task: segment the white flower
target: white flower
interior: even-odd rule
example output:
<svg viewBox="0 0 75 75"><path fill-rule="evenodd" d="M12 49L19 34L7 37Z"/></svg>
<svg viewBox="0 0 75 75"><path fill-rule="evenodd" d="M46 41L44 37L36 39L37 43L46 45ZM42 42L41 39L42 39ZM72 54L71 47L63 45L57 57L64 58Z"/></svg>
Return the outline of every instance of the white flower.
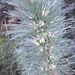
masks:
<svg viewBox="0 0 75 75"><path fill-rule="evenodd" d="M40 45L39 40L39 38L36 38L34 41L34 42L38 47Z"/></svg>
<svg viewBox="0 0 75 75"><path fill-rule="evenodd" d="M64 53L64 56L67 56L67 53Z"/></svg>
<svg viewBox="0 0 75 75"><path fill-rule="evenodd" d="M40 51L43 52L43 48L41 48Z"/></svg>
<svg viewBox="0 0 75 75"><path fill-rule="evenodd" d="M38 46L41 45L37 42L34 43Z"/></svg>
<svg viewBox="0 0 75 75"><path fill-rule="evenodd" d="M52 53L50 56L50 59L54 59L55 57Z"/></svg>
<svg viewBox="0 0 75 75"><path fill-rule="evenodd" d="M44 37L42 37L39 42L41 45L41 43L45 43L45 41Z"/></svg>
<svg viewBox="0 0 75 75"><path fill-rule="evenodd" d="M50 59L57 60L57 56L54 56L54 54L51 54L50 57Z"/></svg>
<svg viewBox="0 0 75 75"><path fill-rule="evenodd" d="M70 61L68 60L70 59L66 58L66 62Z"/></svg>
<svg viewBox="0 0 75 75"><path fill-rule="evenodd" d="M54 37L54 33L53 35L50 31L48 35L50 39L50 37Z"/></svg>
<svg viewBox="0 0 75 75"><path fill-rule="evenodd" d="M47 33L43 33L43 36L46 37L47 35Z"/></svg>
<svg viewBox="0 0 75 75"><path fill-rule="evenodd" d="M48 45L49 46L47 46L44 48L50 50L53 49L53 46Z"/></svg>
<svg viewBox="0 0 75 75"><path fill-rule="evenodd" d="M53 49L53 46L51 46L51 49Z"/></svg>
<svg viewBox="0 0 75 75"><path fill-rule="evenodd" d="M39 23L40 27L43 26L44 26L44 21L40 20Z"/></svg>

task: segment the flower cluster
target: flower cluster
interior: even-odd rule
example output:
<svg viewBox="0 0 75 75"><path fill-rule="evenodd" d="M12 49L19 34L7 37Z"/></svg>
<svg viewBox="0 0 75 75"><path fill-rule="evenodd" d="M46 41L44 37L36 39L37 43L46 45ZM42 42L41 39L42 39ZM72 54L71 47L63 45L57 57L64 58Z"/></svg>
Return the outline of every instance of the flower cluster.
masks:
<svg viewBox="0 0 75 75"><path fill-rule="evenodd" d="M61 38L64 33L66 33L65 31L63 34L63 31L67 28L63 28L68 24L69 20L71 21L72 18L65 21L65 16L64 12L71 10L71 5L69 9L62 8L65 7L61 4L63 4L63 0L12 0L9 2L12 6L12 3L15 7L16 5L16 10L9 12L10 14L11 15L23 21L18 24L13 24L9 26L14 27L14 30L12 31L8 31L8 34L13 35L14 35L13 38L15 38L15 44L17 44L16 46L19 48L21 53L25 53L23 54L22 55L21 60L19 60L20 63L23 67L22 72L23 70L25 71L21 74L24 75L56 75L66 75L65 73L69 71L68 70L65 72L64 71L69 68L67 68L66 63L64 66L63 63L66 62L62 59L64 53L67 52L67 51L69 47L66 42L67 41L62 38ZM65 68L64 69L62 72L61 67ZM18 48L16 52L17 53L19 53ZM40 67L42 67L42 70L40 70ZM70 60L66 59L67 62ZM65 57L66 55L66 54L64 55Z"/></svg>
<svg viewBox="0 0 75 75"><path fill-rule="evenodd" d="M43 28L45 25L44 21L40 20L36 25L35 21L33 21L33 25L36 27L38 28L36 28L38 37L35 37L34 42L36 46L40 46L41 47L38 52L37 54L38 56L42 55L41 53L43 53L43 59L42 64L42 70L47 71L49 71L49 69L55 69L56 67L54 64L53 65L51 60L53 60L51 59L56 60L56 58L51 52L53 48L53 46L49 43L50 39L54 37L54 34L50 32L44 32L45 29ZM41 15L46 17L48 14L48 12L44 12L44 11L41 13L43 14ZM38 33L39 33L39 32L42 33L40 37Z"/></svg>
<svg viewBox="0 0 75 75"><path fill-rule="evenodd" d="M39 31L39 29L37 28L37 33L39 37L37 37L34 39L34 42L36 46L41 46L40 50L38 51L37 55L40 56L41 55L41 53L45 53L43 54L43 61L42 61L42 70L44 70L44 71L49 71L49 69L55 69L57 67L54 64L53 65L51 60L53 59L53 60L56 60L56 57L51 52L53 48L53 46L50 43L48 43L49 40L54 37L54 34L51 33L51 32L43 32L44 29L41 27L45 25L44 21L40 20L39 23L37 24L34 22L34 26L40 27L40 31ZM40 32L40 33L43 33L41 34L41 37L39 36L39 34L38 34ZM48 13L45 13L45 16L47 16L48 15ZM44 11L43 12L44 13ZM44 15L44 14L43 14ZM40 38L39 37L40 37Z"/></svg>
<svg viewBox="0 0 75 75"><path fill-rule="evenodd" d="M41 44L45 43L45 38L43 37L41 38L36 38L34 41L34 43L38 46Z"/></svg>

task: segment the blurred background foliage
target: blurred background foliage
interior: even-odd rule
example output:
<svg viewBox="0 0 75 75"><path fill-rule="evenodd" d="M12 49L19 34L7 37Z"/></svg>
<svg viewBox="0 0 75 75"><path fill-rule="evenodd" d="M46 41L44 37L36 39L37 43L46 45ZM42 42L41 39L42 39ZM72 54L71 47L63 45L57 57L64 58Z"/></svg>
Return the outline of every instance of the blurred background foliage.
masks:
<svg viewBox="0 0 75 75"><path fill-rule="evenodd" d="M3 0L0 0L0 75L19 75L17 71L17 63L15 63L14 60L16 59L14 58L13 57L13 49L12 48L14 47L14 43L9 41L9 39L11 36L12 35L4 36L6 35L1 35L1 32L6 31L11 28L9 27L7 27L6 24L10 23L8 21L12 19L6 16L9 16L5 13L3 13L9 11L7 10L12 10L15 8L13 6L9 5L6 3L5 4ZM14 63L13 65L12 63L13 61Z"/></svg>
<svg viewBox="0 0 75 75"><path fill-rule="evenodd" d="M19 20L13 17L14 16L10 17L10 15L6 15L8 14L4 13L5 11L8 12L10 10L14 10L14 6L9 5L6 3L4 3L4 0L0 0L0 75L20 75L20 73L18 72L20 72L17 67L17 63L13 61L16 59L12 57L14 57L13 52L13 50L11 50L14 46L13 40L12 42L10 42L9 41L9 37L10 39L11 35L7 36L3 35L1 35L1 32L6 31L9 29L10 29L10 27L6 27L5 24L12 23L10 21L16 20L17 21ZM75 29L70 29L72 28L66 30L67 32L68 33L62 36L64 37L68 37L66 38L73 40L71 41L75 42ZM75 9L74 9L69 13L64 14L66 15L66 19L67 18L74 16L75 16ZM65 4L65 8L66 7L71 4L75 2L75 0L64 0ZM75 26L75 22L71 23L70 26L71 24L73 28ZM75 64L70 66L73 67L71 68L75 69ZM75 48L73 48L71 52L75 52ZM6 44L6 41L8 43L9 42L9 44ZM67 56L63 56L66 58L67 58ZM74 75L75 75L75 73L71 74ZM14 62L14 64L11 63Z"/></svg>

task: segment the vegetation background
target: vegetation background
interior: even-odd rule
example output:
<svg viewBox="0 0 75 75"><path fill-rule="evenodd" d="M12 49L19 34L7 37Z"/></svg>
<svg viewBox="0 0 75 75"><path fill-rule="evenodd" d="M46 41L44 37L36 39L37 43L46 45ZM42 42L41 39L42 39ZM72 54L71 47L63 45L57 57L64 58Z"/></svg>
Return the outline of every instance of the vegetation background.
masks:
<svg viewBox="0 0 75 75"><path fill-rule="evenodd" d="M14 10L14 6L8 5L10 4L5 3L5 0L1 0L0 3L0 75L20 75L20 69L19 71L17 66L18 66L17 62L15 62L14 61L17 59L16 58L13 53L13 49L14 45L13 41L7 44L6 42L8 42L10 37L11 37L11 35L5 36L6 35L1 35L1 32L10 30L11 28L6 26L6 24L11 23L12 23L13 20L16 21L17 24L20 20L16 18L12 17L14 16L8 17L9 15L5 13L5 11L8 12L10 10ZM71 39L71 41L75 43L75 18L74 21L71 23L69 24L72 25L73 28L69 28L66 30L67 32L64 36L63 34L63 38ZM75 7L71 12L64 14L66 15L66 19L71 18L69 17L75 16ZM65 8L66 7L71 4L75 2L75 0L65 0L65 6L66 4ZM73 53L75 53L75 47L73 47L70 52ZM73 68L75 70L75 65L74 63ZM72 75L75 75L75 71L73 74L72 72ZM70 55L72 54L68 55L68 56L72 56ZM12 62L14 62L13 65Z"/></svg>

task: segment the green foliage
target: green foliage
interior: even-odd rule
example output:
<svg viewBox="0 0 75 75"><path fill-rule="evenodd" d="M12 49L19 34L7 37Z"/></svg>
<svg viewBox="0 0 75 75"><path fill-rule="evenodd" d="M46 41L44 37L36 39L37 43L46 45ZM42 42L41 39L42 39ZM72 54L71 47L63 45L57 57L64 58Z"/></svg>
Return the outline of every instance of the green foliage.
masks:
<svg viewBox="0 0 75 75"><path fill-rule="evenodd" d="M9 40L14 40L16 45L14 49L14 54L16 54L17 58L15 62L19 63L18 64L18 66L21 71L21 75L66 75L70 74L70 70L69 66L71 62L68 61L68 57L67 60L64 58L63 57L64 53L68 51L71 47L69 47L68 42L70 42L71 41L64 38L62 38L62 37L65 32L63 31L67 28L64 26L68 24L67 20L65 20L65 13L70 11L72 6L68 7L69 8L62 9L62 8L64 5L63 0L11 0L13 1L9 1L9 5L10 4L15 6L15 10L14 11L10 11L7 13L21 20L19 24L9 24L6 26L12 26L10 27L14 29L13 30L9 30L6 35L12 34L12 38Z"/></svg>
<svg viewBox="0 0 75 75"><path fill-rule="evenodd" d="M9 40L8 36L3 35L5 34L2 35L1 33L5 31L6 31L6 27L4 25L3 27L3 23L0 28L0 75L11 75L12 74L13 75L13 71L14 65L13 66L10 64L12 64L13 59L14 60L12 56L13 56L13 52L12 48L14 47L14 43L13 42L9 42ZM9 65L10 65L11 65L10 67ZM9 67L8 69L8 65ZM12 59L12 60L11 61L11 59ZM16 68L16 67L15 66L15 68Z"/></svg>

